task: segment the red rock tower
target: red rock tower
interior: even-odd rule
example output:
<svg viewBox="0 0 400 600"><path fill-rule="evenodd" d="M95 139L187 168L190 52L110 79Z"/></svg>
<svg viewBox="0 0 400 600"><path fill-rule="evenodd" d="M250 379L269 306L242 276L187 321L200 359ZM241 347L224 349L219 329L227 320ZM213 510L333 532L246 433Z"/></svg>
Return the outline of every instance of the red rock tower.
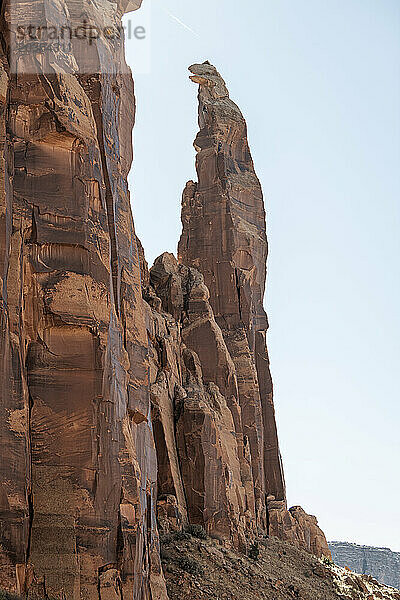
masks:
<svg viewBox="0 0 400 600"><path fill-rule="evenodd" d="M236 368L243 439L249 441L258 518L260 525L264 525L266 496L274 496L277 501L285 501L285 486L275 420L272 384L266 342L268 322L263 306L268 248L266 233L265 212L261 187L255 171L247 139L247 127L242 113L230 97L224 81L215 68L207 63L190 67L191 79L199 85L199 132L194 143L197 152L196 163L198 183L189 182L183 194L182 211L183 230L178 249L179 261L201 270L210 293L210 304Z"/></svg>

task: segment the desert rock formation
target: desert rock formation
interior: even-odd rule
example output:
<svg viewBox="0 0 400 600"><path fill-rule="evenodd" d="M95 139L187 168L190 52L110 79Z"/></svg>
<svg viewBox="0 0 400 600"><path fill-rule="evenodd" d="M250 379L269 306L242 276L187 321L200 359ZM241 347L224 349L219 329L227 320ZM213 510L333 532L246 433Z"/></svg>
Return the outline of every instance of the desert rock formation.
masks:
<svg viewBox="0 0 400 600"><path fill-rule="evenodd" d="M215 68L207 63L190 68L199 87L198 183L190 182L185 189L182 212L183 228L178 260L166 252L149 269L134 230L126 178L132 161L131 133L135 111L134 87L123 56L123 44L103 38L92 40L86 48L75 38L68 54L56 47L15 50L12 32L4 35L0 79L1 123L1 205L0 222L2 301L0 408L0 588L33 598L167 600L160 559L157 519L163 532L178 530L190 523L201 525L225 545L244 549L260 530L291 541L316 554L330 554L316 520L297 507L288 511L274 412L266 339L268 325L263 306L267 245L262 194L249 151L244 120ZM110 22L118 29L123 11L140 7L138 1L105 7L85 1L37 5L39 22L79 24L83 14L94 23ZM10 3L2 11L3 33L10 25ZM27 4L20 0L12 8L22 15Z"/></svg>

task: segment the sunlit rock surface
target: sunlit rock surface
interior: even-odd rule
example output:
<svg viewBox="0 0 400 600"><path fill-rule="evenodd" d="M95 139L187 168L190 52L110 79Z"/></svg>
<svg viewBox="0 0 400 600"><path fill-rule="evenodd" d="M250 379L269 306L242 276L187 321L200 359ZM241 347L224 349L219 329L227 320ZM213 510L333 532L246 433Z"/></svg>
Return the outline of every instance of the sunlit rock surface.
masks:
<svg viewBox="0 0 400 600"><path fill-rule="evenodd" d="M133 84L124 60L122 43L103 38L91 41L73 38L69 54L59 47L4 48L13 59L10 65L4 53L1 64L1 137L0 220L2 301L1 305L0 504L0 588L30 596L78 599L167 598L159 558L156 512L157 461L151 421L147 332L141 290L140 269L126 179L132 159L131 134L135 111ZM125 6L84 2L29 3L9 2L2 12L6 20L25 13L35 26L65 23L72 27L81 25L82 13L92 24L118 26Z"/></svg>

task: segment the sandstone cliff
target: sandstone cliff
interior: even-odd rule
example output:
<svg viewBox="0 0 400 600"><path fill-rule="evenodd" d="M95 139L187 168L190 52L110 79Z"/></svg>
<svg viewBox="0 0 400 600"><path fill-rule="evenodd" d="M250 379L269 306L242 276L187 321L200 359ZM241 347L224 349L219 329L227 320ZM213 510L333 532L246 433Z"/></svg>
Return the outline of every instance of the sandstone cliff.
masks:
<svg viewBox="0 0 400 600"><path fill-rule="evenodd" d="M3 45L0 68L1 203L0 222L2 298L0 409L0 588L33 598L166 600L167 594L160 561L157 518L163 533L197 523L227 546L245 550L260 532L276 535L319 555L330 554L316 520L297 507L288 511L274 412L266 339L268 325L263 305L267 248L263 199L249 151L244 120L215 68L207 63L190 68L199 87L198 183L188 183L183 198L183 229L178 258L164 253L148 271L142 248L135 235L126 180L132 158L131 137L135 108L132 80L124 61L122 44L103 37L83 46L81 39L73 39L69 54L56 46L14 48L9 4L2 8ZM33 14L46 26L55 22L81 25L82 14L93 23L111 23L118 29L123 11L139 7L140 1L105 7L83 0L74 3L32 4ZM11 7L22 16L28 5L21 0Z"/></svg>
<svg viewBox="0 0 400 600"><path fill-rule="evenodd" d="M400 589L400 553L394 552L387 548L381 548L365 546L343 542L334 542L329 542L329 547L331 551L334 562L343 567L347 567L357 573L370 575L382 583L395 588Z"/></svg>
<svg viewBox="0 0 400 600"><path fill-rule="evenodd" d="M84 0L73 3L2 3L1 117L1 199L0 220L2 300L1 304L0 505L0 587L29 597L100 598L167 598L159 558L156 514L157 461L152 430L149 392L148 340L141 291L140 271L126 179L132 159L131 136L135 110L132 80L124 63L123 46L105 38L90 41L73 38L69 54L56 45L15 46L12 28L16 15L43 27L61 23L74 27L82 24L83 15L88 22L119 27L124 6L110 3L107 7Z"/></svg>

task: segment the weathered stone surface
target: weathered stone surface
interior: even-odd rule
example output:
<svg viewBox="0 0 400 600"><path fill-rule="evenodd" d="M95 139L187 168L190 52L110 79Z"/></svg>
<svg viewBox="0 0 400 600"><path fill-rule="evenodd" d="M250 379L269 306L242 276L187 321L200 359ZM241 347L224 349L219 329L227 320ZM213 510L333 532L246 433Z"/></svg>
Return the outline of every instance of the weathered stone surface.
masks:
<svg viewBox="0 0 400 600"><path fill-rule="evenodd" d="M329 546L334 562L343 567L347 567L357 573L372 576L382 583L400 589L400 553L394 552L387 548L365 546L344 542L331 541Z"/></svg>
<svg viewBox="0 0 400 600"><path fill-rule="evenodd" d="M0 468L0 587L14 592L68 599L167 598L160 564L155 510L157 475L156 456L150 412L148 342L141 290L140 272L126 179L132 158L131 133L134 116L133 84L125 66L122 46L101 39L83 49L75 39L69 56L54 49L52 67L32 73L32 54L20 55L18 75L8 73L8 64L3 56L0 80L1 119L0 200L1 295ZM126 6L102 5L85 2L51 4L52 18L58 23L67 15L72 26L86 13L91 22L118 25ZM23 12L27 4L14 2L12 9ZM1 15L10 18L10 3ZM42 4L32 4L33 13ZM63 70L67 59L71 68Z"/></svg>
<svg viewBox="0 0 400 600"><path fill-rule="evenodd" d="M182 467L182 471L191 522L204 525L207 532L231 541L236 545L245 544L245 499L244 490L240 480L240 468L232 416L223 397L215 384L203 385L200 363L194 351L186 350L184 354L187 396L179 408L179 415L177 423L177 438Z"/></svg>
<svg viewBox="0 0 400 600"><path fill-rule="evenodd" d="M269 530L269 534L277 537L282 540L288 541L305 550L319 557L324 556L330 559L331 554L324 534L318 525L318 522L315 516L309 515L299 506L291 507L288 511L285 503L281 501L275 501L271 496L268 500Z"/></svg>
<svg viewBox="0 0 400 600"><path fill-rule="evenodd" d="M133 85L125 66L122 46L94 39L86 53L75 40L70 56L54 49L50 71L26 74L33 60L29 53L19 56L22 72L11 76L5 54L0 63L0 241L2 290L0 346L1 353L0 408L0 588L37 598L167 600L160 559L156 515L164 532L179 530L190 522L199 524L229 545L244 549L259 529L291 541L313 553L326 555L325 540L314 519L297 507L287 512L284 480L278 444L266 341L268 322L263 306L267 251L263 198L247 144L246 124L215 68L208 64L192 66L193 80L199 83L199 134L196 138L198 183L189 182L184 193L179 261L170 253L161 254L149 272L142 247L135 235L126 180L132 159L131 134L135 111ZM140 6L140 1L104 6L83 1L69 5L54 4L55 18L77 24L83 12L95 23L119 25L122 12Z"/></svg>
<svg viewBox="0 0 400 600"><path fill-rule="evenodd" d="M237 547L246 547L246 537L251 538L257 530L254 485L249 444L243 444L243 437L237 435L234 416L241 427L241 412L238 402L237 371L209 302L209 292L204 283L204 278L196 269L179 264L172 254L166 253L157 258L145 280L150 283L142 290L148 303L148 332L153 348L151 366L153 424L158 458L158 516L164 532L174 531L189 522L201 524L210 533ZM316 519L308 515L298 506L287 511L286 500L276 501L271 495L268 499L268 521L266 529L270 534L291 542L311 553L330 556L323 533L318 527Z"/></svg>

